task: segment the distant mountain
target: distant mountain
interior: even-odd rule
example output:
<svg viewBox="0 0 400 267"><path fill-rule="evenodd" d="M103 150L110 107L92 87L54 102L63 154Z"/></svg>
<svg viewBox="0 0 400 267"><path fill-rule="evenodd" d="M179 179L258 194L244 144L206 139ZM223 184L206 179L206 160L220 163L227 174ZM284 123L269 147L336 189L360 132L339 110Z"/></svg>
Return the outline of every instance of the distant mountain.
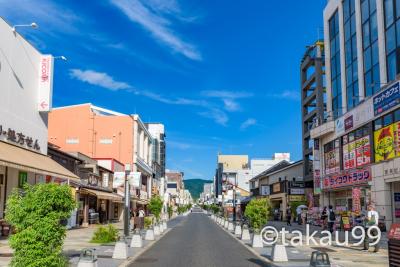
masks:
<svg viewBox="0 0 400 267"><path fill-rule="evenodd" d="M206 183L210 183L214 182L212 180L194 179L186 179L188 180L184 180L185 189L189 190L191 194L193 199L197 199L200 197L200 193L203 192L203 185Z"/></svg>

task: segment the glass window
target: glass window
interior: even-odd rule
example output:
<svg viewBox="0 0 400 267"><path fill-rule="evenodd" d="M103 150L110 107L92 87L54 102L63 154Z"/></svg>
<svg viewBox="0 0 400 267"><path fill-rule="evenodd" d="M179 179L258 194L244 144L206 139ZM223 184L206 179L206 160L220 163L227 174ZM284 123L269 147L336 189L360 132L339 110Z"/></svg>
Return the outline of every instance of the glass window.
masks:
<svg viewBox="0 0 400 267"><path fill-rule="evenodd" d="M388 54L394 50L396 46L395 31L395 25L392 25L391 27L387 29L386 34L386 46L387 52Z"/></svg>
<svg viewBox="0 0 400 267"><path fill-rule="evenodd" d="M397 53L393 52L387 57L387 67L388 77L389 81L391 81L395 79L397 71L396 68L396 54Z"/></svg>
<svg viewBox="0 0 400 267"><path fill-rule="evenodd" d="M372 45L372 65L374 65L378 63L379 63L379 53L378 42L374 42Z"/></svg>
<svg viewBox="0 0 400 267"><path fill-rule="evenodd" d="M369 15L369 8L368 3L369 1L367 0L365 1L363 1L361 5L362 15L362 23L363 23L368 19Z"/></svg>
<svg viewBox="0 0 400 267"><path fill-rule="evenodd" d="M376 13L372 14L374 15L371 15L370 19L371 29L371 40L372 42L378 39L377 21Z"/></svg>
<svg viewBox="0 0 400 267"><path fill-rule="evenodd" d="M387 26L388 26L393 23L394 18L393 13L393 0L385 0L385 22Z"/></svg>
<svg viewBox="0 0 400 267"><path fill-rule="evenodd" d="M399 109L395 111L394 114L394 122L396 122L400 121L400 109Z"/></svg>
<svg viewBox="0 0 400 267"><path fill-rule="evenodd" d="M352 71L353 80L354 82L358 80L358 68L356 63L353 63L353 73Z"/></svg>
<svg viewBox="0 0 400 267"><path fill-rule="evenodd" d="M352 84L352 69L350 65L346 70L346 85L348 86Z"/></svg>
<svg viewBox="0 0 400 267"><path fill-rule="evenodd" d="M372 75L372 74L371 70L370 72L369 70L366 74L365 72L365 84L366 92L366 96L371 96L373 93Z"/></svg>
<svg viewBox="0 0 400 267"><path fill-rule="evenodd" d="M370 70L371 68L371 48L369 48L365 51L364 56L364 67L366 71Z"/></svg>
<svg viewBox="0 0 400 267"><path fill-rule="evenodd" d="M375 119L374 126L374 130L378 130L382 128L382 119L380 118L376 120Z"/></svg>
<svg viewBox="0 0 400 267"><path fill-rule="evenodd" d="M396 18L400 18L400 0L396 0L396 4L395 2L396 8Z"/></svg>
<svg viewBox="0 0 400 267"><path fill-rule="evenodd" d="M384 116L383 121L384 125L382 126L387 126L393 123L393 118L392 114L387 114L389 115Z"/></svg>
<svg viewBox="0 0 400 267"><path fill-rule="evenodd" d="M370 37L369 24L368 22L364 24L363 25L363 44L364 48L368 46L370 43Z"/></svg>
<svg viewBox="0 0 400 267"><path fill-rule="evenodd" d="M375 93L379 91L380 89L380 71L379 64L376 64L373 68L373 93Z"/></svg>
<svg viewBox="0 0 400 267"><path fill-rule="evenodd" d="M370 9L370 13L371 15L374 11L375 13L376 7L376 0L370 0L369 3Z"/></svg>
<svg viewBox="0 0 400 267"><path fill-rule="evenodd" d="M344 18L345 22L349 17L350 15L350 11L349 0L345 0L343 3L343 10Z"/></svg>

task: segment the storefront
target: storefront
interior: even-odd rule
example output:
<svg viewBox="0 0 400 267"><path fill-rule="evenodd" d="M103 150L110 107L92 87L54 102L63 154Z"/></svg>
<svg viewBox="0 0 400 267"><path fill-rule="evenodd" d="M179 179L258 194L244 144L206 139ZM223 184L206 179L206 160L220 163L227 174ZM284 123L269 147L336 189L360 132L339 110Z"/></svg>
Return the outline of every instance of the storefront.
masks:
<svg viewBox="0 0 400 267"><path fill-rule="evenodd" d="M27 183L30 184L54 182L60 184L70 184L71 181L79 182L79 177L69 171L47 156L42 154L38 153L10 144L0 141L0 218L4 218L4 213L6 206L6 202L8 197L14 188L22 188L23 184Z"/></svg>

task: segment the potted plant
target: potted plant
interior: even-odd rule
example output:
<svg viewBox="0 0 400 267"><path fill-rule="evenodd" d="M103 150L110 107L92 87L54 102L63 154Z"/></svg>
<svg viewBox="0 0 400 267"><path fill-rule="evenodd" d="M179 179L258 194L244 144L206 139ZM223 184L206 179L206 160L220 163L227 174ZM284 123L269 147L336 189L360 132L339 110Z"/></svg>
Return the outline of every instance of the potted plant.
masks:
<svg viewBox="0 0 400 267"><path fill-rule="evenodd" d="M268 199L264 198L260 199L255 199L251 200L247 206L245 211L245 215L249 220L250 224L254 231L253 239L252 244L253 247L263 247L262 238L260 233L262 226L266 224L268 220L268 218L270 207L270 203Z"/></svg>

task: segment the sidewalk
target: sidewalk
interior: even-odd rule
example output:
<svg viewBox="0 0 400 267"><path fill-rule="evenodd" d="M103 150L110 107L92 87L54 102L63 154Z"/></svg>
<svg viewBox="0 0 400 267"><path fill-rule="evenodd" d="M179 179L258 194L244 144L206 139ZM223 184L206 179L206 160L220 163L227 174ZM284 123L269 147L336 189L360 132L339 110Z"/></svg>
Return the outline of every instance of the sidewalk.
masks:
<svg viewBox="0 0 400 267"><path fill-rule="evenodd" d="M290 245L286 246L287 255L289 260L288 262L272 262L271 254L272 250L272 246L265 246L262 248L251 248L251 241L243 241L232 233L221 227L225 231L235 238L254 253L264 259L269 263L281 267L308 267L310 263L311 253L314 251L319 251L328 253L331 264L332 267L359 267L360 265L370 267L381 267L389 265L388 260L387 242L386 235L383 235L380 243L385 246L378 253L366 252L361 251L362 247L344 247L333 244L332 246L319 246L312 243L308 246L298 246L294 247ZM304 226L300 225L294 225L291 227L286 227L286 223L272 221L267 224L273 226L279 230L283 227L290 231L297 230L304 232ZM316 230L321 231L320 227L312 226L314 227L310 227L310 231Z"/></svg>
<svg viewBox="0 0 400 267"><path fill-rule="evenodd" d="M68 229L66 238L64 242L63 253L68 256L70 262L70 266L77 266L81 250L85 248L95 248L98 259L98 267L116 267L121 265L127 260L120 260L112 259L112 256L114 248L114 244L106 245L95 244L89 242L99 225L94 225L87 228L81 228L69 230ZM143 248L132 248L128 247L128 259L136 256L141 253L165 235L169 230L182 222L187 217L183 216L177 216L167 222L168 229L164 233L159 236L156 236L156 241L147 241L143 240ZM0 241L0 266L8 266L11 260L13 250L8 246L8 240L5 239ZM121 236L123 233L123 222L119 222L113 224L119 231ZM144 238L145 231L141 231L142 238ZM130 238L127 241L129 245L131 240Z"/></svg>

